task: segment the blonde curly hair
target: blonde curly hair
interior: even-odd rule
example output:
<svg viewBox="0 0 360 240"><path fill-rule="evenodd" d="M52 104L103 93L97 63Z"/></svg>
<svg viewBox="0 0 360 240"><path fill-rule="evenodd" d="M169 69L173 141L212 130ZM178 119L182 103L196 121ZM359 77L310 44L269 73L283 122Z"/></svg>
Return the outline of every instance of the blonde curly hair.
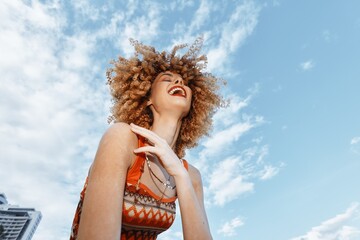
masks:
<svg viewBox="0 0 360 240"><path fill-rule="evenodd" d="M164 51L160 53L153 47L145 45L135 40L130 39L131 44L134 46L135 52L134 56L128 59L120 56L117 61L112 61L113 67L107 70L107 78L113 100L113 105L111 109L112 116L109 116L109 122L119 122L134 123L145 128L149 129L153 122L153 117L150 109L147 105L151 92L151 86L157 75L163 72L168 71L179 74L192 91L192 100L190 112L183 119L179 135L176 143L175 150L176 154L181 158L184 156L186 148L191 148L197 146L197 141L204 135L208 136L212 126L212 116L218 107L222 106L223 100L221 96L217 93L220 82L225 83L223 80L215 77L210 73L202 71L206 68L207 58L205 55L199 55L203 42L203 37L198 37L183 56L176 55L177 51L187 47L187 43L175 46L170 53Z"/></svg>

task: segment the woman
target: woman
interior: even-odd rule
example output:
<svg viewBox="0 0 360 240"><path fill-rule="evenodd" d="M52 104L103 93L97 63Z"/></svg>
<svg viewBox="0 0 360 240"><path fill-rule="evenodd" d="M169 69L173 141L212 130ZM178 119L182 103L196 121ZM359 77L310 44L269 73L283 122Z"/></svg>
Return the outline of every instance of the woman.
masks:
<svg viewBox="0 0 360 240"><path fill-rule="evenodd" d="M175 54L187 45L175 46L171 53L159 53L152 47L130 40L136 52L134 57L127 60L121 56L107 72L108 80L114 101L110 121L116 122L105 133L102 138L85 184L75 216L70 239L156 239L157 235L169 228L175 219L175 200L178 199L181 215L184 239L212 239L204 207L203 188L199 171L182 159L186 148L194 147L200 137L207 134L211 127L211 116L223 101L216 92L218 88L218 79L207 73L202 72L206 65L205 55L198 56L202 45L202 38L198 38L182 57Z"/></svg>

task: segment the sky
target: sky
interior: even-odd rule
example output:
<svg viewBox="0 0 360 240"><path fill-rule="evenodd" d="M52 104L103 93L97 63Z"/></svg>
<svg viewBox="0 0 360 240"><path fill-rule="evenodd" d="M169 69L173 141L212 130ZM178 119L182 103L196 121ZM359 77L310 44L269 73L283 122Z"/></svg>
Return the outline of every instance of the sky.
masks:
<svg viewBox="0 0 360 240"><path fill-rule="evenodd" d="M0 7L0 191L5 193L9 203L41 210L43 217L33 239L68 239L74 213L84 181L102 135L109 126L107 122L111 100L105 74L111 60L121 56L129 57L134 53L128 38L134 38L161 51L180 43L191 43L199 36L204 36L203 53L208 55L207 70L228 82L220 91L229 102L229 107L220 109L213 117L214 126L210 136L202 138L198 147L188 150L185 158L200 170L204 184L205 204L213 239L276 240L355 240L360 239L360 47L360 2L355 0L342 1L242 0L106 1L83 0L71 1L36 1L2 0ZM171 229L159 236L159 240L182 239L180 214Z"/></svg>

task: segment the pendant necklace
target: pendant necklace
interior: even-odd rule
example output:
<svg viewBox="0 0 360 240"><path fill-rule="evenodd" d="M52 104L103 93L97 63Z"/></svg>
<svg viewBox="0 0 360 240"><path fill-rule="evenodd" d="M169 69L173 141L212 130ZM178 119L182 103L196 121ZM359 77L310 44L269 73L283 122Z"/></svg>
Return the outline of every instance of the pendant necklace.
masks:
<svg viewBox="0 0 360 240"><path fill-rule="evenodd" d="M149 168L150 174L150 175L155 177L159 182L165 186L165 189L168 188L172 190L173 190L177 187L175 186L177 185L171 186L170 179L171 178L170 174L167 180L166 178L166 182L163 182L152 170L150 164L150 159L149 161L148 157L146 153L145 156L148 168Z"/></svg>

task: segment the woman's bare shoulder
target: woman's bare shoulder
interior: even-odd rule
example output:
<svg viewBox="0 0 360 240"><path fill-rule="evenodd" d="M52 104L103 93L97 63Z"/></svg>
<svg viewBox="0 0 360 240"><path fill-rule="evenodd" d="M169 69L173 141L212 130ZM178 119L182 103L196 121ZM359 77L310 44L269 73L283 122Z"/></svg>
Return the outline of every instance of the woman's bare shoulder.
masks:
<svg viewBox="0 0 360 240"><path fill-rule="evenodd" d="M196 188L202 188L202 180L200 171L194 166L189 163L188 164L188 172L191 179L192 183L195 189Z"/></svg>
<svg viewBox="0 0 360 240"><path fill-rule="evenodd" d="M132 132L130 127L127 123L119 122L120 123L115 123L110 126L105 132L102 137L100 141L97 153L95 158L95 162L99 161L103 162L114 161L118 163L124 163L128 166L130 166L132 162L134 155L133 151L137 146L138 139L136 135Z"/></svg>
<svg viewBox="0 0 360 240"><path fill-rule="evenodd" d="M102 140L107 140L114 141L115 144L121 144L122 146L126 146L131 147L137 144L137 139L138 141L136 134L133 133L129 124L123 122L119 122L113 124L107 129L102 138Z"/></svg>

